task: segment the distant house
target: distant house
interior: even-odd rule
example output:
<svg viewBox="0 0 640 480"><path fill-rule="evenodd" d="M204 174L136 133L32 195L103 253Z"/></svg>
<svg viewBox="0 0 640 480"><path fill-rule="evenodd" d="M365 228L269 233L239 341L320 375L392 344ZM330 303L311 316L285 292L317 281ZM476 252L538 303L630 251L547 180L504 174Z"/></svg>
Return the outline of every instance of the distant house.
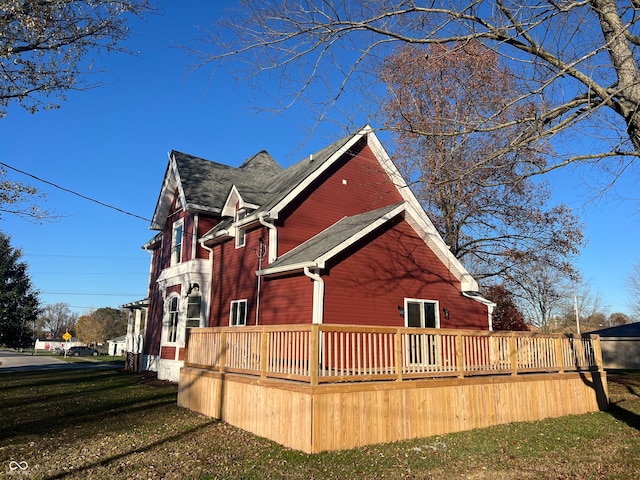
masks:
<svg viewBox="0 0 640 480"><path fill-rule="evenodd" d="M107 354L114 356L121 356L125 354L125 350L127 341L127 337L128 336L124 335L107 341Z"/></svg>
<svg viewBox="0 0 640 480"><path fill-rule="evenodd" d="M634 323L625 325L607 328L595 331L590 333L599 335L600 339L604 368L609 369L640 369L640 323Z"/></svg>
<svg viewBox="0 0 640 480"><path fill-rule="evenodd" d="M146 329L146 322L149 299L148 298L120 306L123 310L128 312L128 318L126 338L124 350L125 357L125 369L129 371L139 371L141 368L141 361L143 353L144 338Z"/></svg>
<svg viewBox="0 0 640 480"><path fill-rule="evenodd" d="M72 341L68 342L62 339L54 339L36 339L34 347L35 350L42 350L55 352L75 346L82 345L82 342Z"/></svg>
<svg viewBox="0 0 640 480"><path fill-rule="evenodd" d="M157 370L159 378L177 381L183 362L187 330L200 327L299 324L336 324L477 329L490 330L493 304L478 295L476 282L449 250L391 160L370 127L343 138L284 170L263 150L236 168L172 150L151 224L158 233L143 247L152 254L148 300L125 306L132 313L128 339L145 331L141 369ZM131 325L146 315L146 327Z"/></svg>

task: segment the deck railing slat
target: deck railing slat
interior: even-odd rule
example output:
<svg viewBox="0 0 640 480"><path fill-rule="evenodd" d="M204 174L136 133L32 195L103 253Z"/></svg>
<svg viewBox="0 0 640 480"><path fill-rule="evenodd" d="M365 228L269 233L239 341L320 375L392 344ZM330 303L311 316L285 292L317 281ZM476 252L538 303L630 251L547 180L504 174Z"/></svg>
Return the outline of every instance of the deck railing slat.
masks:
<svg viewBox="0 0 640 480"><path fill-rule="evenodd" d="M542 334L527 332L501 332L393 327L367 327L325 324L321 325L305 325L242 327L198 328L189 329L185 365L225 372L239 372L264 378L283 378L312 383L345 381L396 380L449 376L492 375L514 375L533 372L567 372L581 370L602 370L599 336L593 335L576 336L561 334Z"/></svg>

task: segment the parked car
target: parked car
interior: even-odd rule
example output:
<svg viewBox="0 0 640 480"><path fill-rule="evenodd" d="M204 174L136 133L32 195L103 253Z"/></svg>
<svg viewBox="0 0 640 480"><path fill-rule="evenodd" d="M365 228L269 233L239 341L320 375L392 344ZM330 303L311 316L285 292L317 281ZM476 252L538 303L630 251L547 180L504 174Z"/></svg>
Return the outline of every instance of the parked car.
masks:
<svg viewBox="0 0 640 480"><path fill-rule="evenodd" d="M66 353L67 356L76 356L74 357L83 356L97 356L100 352L90 347L82 346L76 346L68 349Z"/></svg>

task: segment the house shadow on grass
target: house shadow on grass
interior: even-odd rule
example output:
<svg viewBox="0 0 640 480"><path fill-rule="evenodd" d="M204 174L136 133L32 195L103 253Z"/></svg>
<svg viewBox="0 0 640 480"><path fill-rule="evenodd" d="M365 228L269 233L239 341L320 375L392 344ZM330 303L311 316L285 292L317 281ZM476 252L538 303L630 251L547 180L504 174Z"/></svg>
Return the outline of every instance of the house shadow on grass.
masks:
<svg viewBox="0 0 640 480"><path fill-rule="evenodd" d="M109 465L114 462L134 454L147 452L155 448L171 442L183 439L188 436L219 422L218 420L212 420L176 434L170 435L154 442L113 455L82 466L76 467L60 473L43 477L43 480L58 480L70 477L74 477L84 472L92 469L96 467L104 467Z"/></svg>

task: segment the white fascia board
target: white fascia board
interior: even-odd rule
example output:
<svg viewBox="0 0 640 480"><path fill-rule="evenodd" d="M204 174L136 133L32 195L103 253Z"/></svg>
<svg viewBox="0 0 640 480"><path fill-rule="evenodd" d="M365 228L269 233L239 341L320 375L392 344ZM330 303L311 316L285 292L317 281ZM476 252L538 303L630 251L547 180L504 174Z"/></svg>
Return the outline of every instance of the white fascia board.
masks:
<svg viewBox="0 0 640 480"><path fill-rule="evenodd" d="M256 271L256 276L264 276L296 271L305 269L305 267L310 269L319 268L318 263L313 261L304 262L272 268L268 268L261 270Z"/></svg>
<svg viewBox="0 0 640 480"><path fill-rule="evenodd" d="M405 218L435 254L456 277L461 283L461 291L477 291L479 288L476 281L461 263L451 252L437 231L425 212L421 207L417 210L408 204Z"/></svg>
<svg viewBox="0 0 640 480"><path fill-rule="evenodd" d="M247 202L246 203L235 185L232 186L222 209L220 212L221 216L235 217L236 209L236 204L238 204L240 209L248 209L255 210L260 206ZM252 218L248 216L233 224L236 226L240 226L257 221L257 218Z"/></svg>
<svg viewBox="0 0 640 480"><path fill-rule="evenodd" d="M172 158L171 165L174 172L175 177L177 185L179 199L183 210L184 211L186 207L186 197L184 193L180 176L178 171L177 164L175 161L175 158ZM172 193L171 191L167 193Z"/></svg>
<svg viewBox="0 0 640 480"><path fill-rule="evenodd" d="M210 234L202 236L198 241L203 245L212 240L214 240L221 237L227 236L232 237L231 232L230 234L230 229L226 229L228 230L220 230L216 232L214 233L216 234Z"/></svg>
<svg viewBox="0 0 640 480"><path fill-rule="evenodd" d="M316 263L319 268L325 268L326 262L370 233L404 211L407 205L403 203L394 209L379 218L364 229L361 230L356 234L327 252L316 259Z"/></svg>
<svg viewBox="0 0 640 480"><path fill-rule="evenodd" d="M167 196L176 189L177 181L175 171L175 162L172 156L169 155L168 164L163 181L152 219L150 227L151 230L160 230L163 228L169 213L170 201L167 203Z"/></svg>
<svg viewBox="0 0 640 480"><path fill-rule="evenodd" d="M221 212L221 216L226 216L235 217L236 205L238 203L242 204L242 198L235 185L232 186L226 199Z"/></svg>
<svg viewBox="0 0 640 480"><path fill-rule="evenodd" d="M463 291L462 293L464 297L470 298L488 306L492 306L493 307L497 305L496 303L489 300L485 298L478 294L470 294L471 291Z"/></svg>
<svg viewBox="0 0 640 480"><path fill-rule="evenodd" d="M371 131L370 127L365 127L351 138L348 142L335 152L326 160L320 168L313 172L313 174L307 177L292 190L288 195L272 208L270 212L271 218L277 219L280 211L288 205L293 200L316 179L332 166L334 162L341 158L343 154L347 152L354 144Z"/></svg>
<svg viewBox="0 0 640 480"><path fill-rule="evenodd" d="M407 211L409 214L407 220L443 263L450 269L461 282L462 291L478 291L478 284L456 257L453 255L412 191L402 176L375 134L371 131L368 137L368 145L374 153L380 164L385 170L400 194L408 205Z"/></svg>
<svg viewBox="0 0 640 480"><path fill-rule="evenodd" d="M374 132L370 130L367 141L368 145L387 174L403 199L406 202L415 210L425 212L422 206L415 196L413 192L404 179L377 137ZM432 222L427 218L428 223Z"/></svg>

